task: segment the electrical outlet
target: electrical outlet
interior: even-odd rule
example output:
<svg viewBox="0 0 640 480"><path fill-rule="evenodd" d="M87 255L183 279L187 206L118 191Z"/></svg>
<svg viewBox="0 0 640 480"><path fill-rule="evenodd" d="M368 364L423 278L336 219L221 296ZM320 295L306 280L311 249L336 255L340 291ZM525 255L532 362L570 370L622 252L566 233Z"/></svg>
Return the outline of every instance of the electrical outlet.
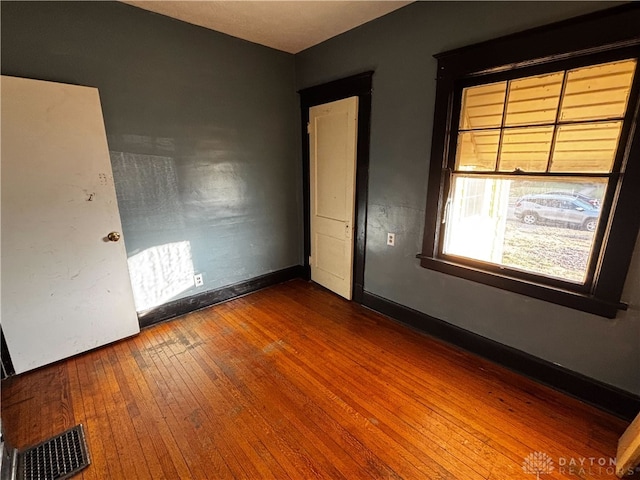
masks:
<svg viewBox="0 0 640 480"><path fill-rule="evenodd" d="M194 275L194 282L196 287L200 287L203 286L203 275L201 274L198 274Z"/></svg>
<svg viewBox="0 0 640 480"><path fill-rule="evenodd" d="M387 245L391 246L395 246L395 233L388 233L387 236Z"/></svg>

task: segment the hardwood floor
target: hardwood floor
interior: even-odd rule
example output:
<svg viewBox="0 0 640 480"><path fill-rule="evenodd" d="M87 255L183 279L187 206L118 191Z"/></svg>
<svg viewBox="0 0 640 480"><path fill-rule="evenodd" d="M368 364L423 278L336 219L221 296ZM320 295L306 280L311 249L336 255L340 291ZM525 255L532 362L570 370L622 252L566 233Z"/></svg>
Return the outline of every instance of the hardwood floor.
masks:
<svg viewBox="0 0 640 480"><path fill-rule="evenodd" d="M615 455L617 441L627 423L465 352L411 330L369 310L346 301L311 284L296 280L144 330L139 336L2 382L2 418L8 441L22 449L82 422L86 428L92 464L77 478L92 479L296 479L314 478L337 479L536 479L536 469L542 479L614 478L610 458ZM535 451L551 457L554 467L551 473L528 457Z"/></svg>

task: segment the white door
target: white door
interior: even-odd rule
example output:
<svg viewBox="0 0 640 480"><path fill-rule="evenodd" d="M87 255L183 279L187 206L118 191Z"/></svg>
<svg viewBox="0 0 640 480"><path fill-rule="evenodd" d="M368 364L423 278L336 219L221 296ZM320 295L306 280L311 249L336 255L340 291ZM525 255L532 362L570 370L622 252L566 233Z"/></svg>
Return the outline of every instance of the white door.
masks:
<svg viewBox="0 0 640 480"><path fill-rule="evenodd" d="M124 241L109 241L108 233L121 231L121 227L98 91L93 88L1 76L1 158L2 288L1 323L16 373L21 373L137 333L139 328L127 266Z"/></svg>
<svg viewBox="0 0 640 480"><path fill-rule="evenodd" d="M354 219L358 97L353 97L309 108L310 164L311 279L349 300L352 296L353 254L354 250L353 231Z"/></svg>

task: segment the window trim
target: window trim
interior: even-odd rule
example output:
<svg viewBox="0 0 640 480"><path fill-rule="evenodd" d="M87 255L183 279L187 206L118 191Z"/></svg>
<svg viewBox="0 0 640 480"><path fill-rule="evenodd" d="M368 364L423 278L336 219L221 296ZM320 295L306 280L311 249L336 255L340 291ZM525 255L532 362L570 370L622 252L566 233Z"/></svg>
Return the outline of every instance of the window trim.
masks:
<svg viewBox="0 0 640 480"><path fill-rule="evenodd" d="M422 253L417 256L423 267L613 319L619 309L627 309L620 299L640 226L640 216L634 206L640 204L640 136L637 131L640 106L640 36L636 26L640 24L640 6L634 3L621 6L436 55L438 69L430 166ZM612 211L608 224L599 226L596 242L601 243L600 256L592 273L588 287L561 281L557 282L540 275L518 273L517 277L508 274L508 268L488 268L486 263L467 259L462 263L439 253L442 235L440 220L444 206L448 180L447 171L451 148L457 137L457 126L454 122L459 115L461 87L482 82L483 78L521 77L554 70L554 64L562 63L561 70L575 65L611 61L624 56L633 56L639 59L622 130L616 165L627 164L623 174L614 174L612 182L618 187L608 189L602 208L604 212Z"/></svg>

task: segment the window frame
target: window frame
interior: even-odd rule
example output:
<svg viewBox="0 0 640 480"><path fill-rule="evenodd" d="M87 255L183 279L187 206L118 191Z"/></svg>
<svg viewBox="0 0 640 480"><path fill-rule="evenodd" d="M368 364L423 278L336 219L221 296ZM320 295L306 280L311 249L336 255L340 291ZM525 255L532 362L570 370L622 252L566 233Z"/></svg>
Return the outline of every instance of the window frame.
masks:
<svg viewBox="0 0 640 480"><path fill-rule="evenodd" d="M623 287L640 226L640 217L636 206L640 204L640 135L637 131L640 105L640 34L640 7L635 4L629 4L436 55L438 63L433 133L422 253L418 255L422 267L613 319L619 309L626 309L626 305L620 302ZM519 271L470 259L450 256L442 253L444 229L441 222L451 181L451 170L455 157L462 92L465 87L619 60L624 58L637 58L636 71L621 132L619 146L609 184L601 209L603 218L609 217L608 223L601 222L596 233L594 248L601 253L593 262L584 285ZM519 178L541 175L524 173ZM557 176L548 173L543 176Z"/></svg>

